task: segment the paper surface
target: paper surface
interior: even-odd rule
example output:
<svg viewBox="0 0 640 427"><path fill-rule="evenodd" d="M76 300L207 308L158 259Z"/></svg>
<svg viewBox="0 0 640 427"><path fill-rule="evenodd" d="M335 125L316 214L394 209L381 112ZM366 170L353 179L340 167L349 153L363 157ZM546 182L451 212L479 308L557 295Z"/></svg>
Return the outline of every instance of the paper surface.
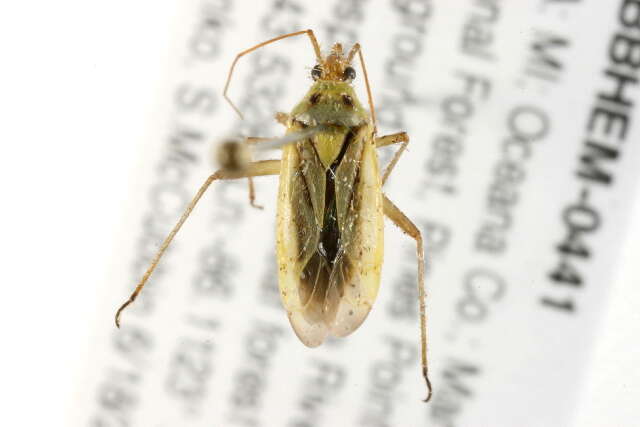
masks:
<svg viewBox="0 0 640 427"><path fill-rule="evenodd" d="M640 3L629 1L594 2L578 1L330 1L326 2L202 0L185 2L175 32L177 40L173 77L166 89L163 110L168 111L149 147L147 164L134 188L139 204L126 207L130 214L126 237L103 309L110 314L127 298L159 245L203 180L213 171L212 146L225 135L276 137L284 131L273 119L274 112L290 110L308 89L315 55L305 35L255 52L240 59L229 94L246 116L242 122L220 96L234 54L257 43L291 31L312 28L325 49L335 42L362 44L377 111L379 135L407 130L412 141L383 191L420 227L427 240L427 277L430 369L434 392L432 403L424 404L425 387L420 375L415 243L385 221L385 258L380 293L368 320L352 335L309 350L293 334L279 300L274 248L277 177L256 178L258 210L249 207L246 180L214 184L187 223L139 299L123 316L121 331L111 323L99 324L77 417L80 426L571 426L602 313L616 269L639 174L635 101L638 95L637 69L640 65ZM362 103L367 102L358 62L356 85ZM391 150L381 150L382 164L391 159Z"/></svg>

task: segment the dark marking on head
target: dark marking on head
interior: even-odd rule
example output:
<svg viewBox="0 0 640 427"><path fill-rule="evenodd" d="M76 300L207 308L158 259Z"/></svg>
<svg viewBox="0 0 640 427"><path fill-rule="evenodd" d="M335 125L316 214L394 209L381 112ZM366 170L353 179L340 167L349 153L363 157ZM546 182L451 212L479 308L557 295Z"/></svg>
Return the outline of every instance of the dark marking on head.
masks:
<svg viewBox="0 0 640 427"><path fill-rule="evenodd" d="M350 95L344 94L343 93L342 98L343 104L349 107L353 107L353 100Z"/></svg>
<svg viewBox="0 0 640 427"><path fill-rule="evenodd" d="M320 92L316 92L310 96L309 101L311 104L312 105L316 105L319 101L321 97L322 96Z"/></svg>

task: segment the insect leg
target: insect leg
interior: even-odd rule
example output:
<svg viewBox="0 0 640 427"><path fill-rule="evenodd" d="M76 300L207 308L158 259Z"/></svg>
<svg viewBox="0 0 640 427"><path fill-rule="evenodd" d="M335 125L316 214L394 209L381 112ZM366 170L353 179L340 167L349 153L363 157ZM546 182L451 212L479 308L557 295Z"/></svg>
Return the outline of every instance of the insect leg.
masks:
<svg viewBox="0 0 640 427"><path fill-rule="evenodd" d="M286 127L288 127L289 114L281 112L277 112L275 115L275 117L276 121Z"/></svg>
<svg viewBox="0 0 640 427"><path fill-rule="evenodd" d="M253 160L251 151L249 147L258 143L272 139L266 138L248 137L241 141L232 139L225 141L218 146L217 155L217 161L221 169L228 171L235 170L240 170L244 168ZM250 205L255 208L263 209L263 207L255 203L255 189L252 177L248 177L248 189Z"/></svg>
<svg viewBox="0 0 640 427"><path fill-rule="evenodd" d="M250 146L256 145L261 143L262 142L270 141L274 139L275 138L259 137L247 137L245 141L246 144Z"/></svg>
<svg viewBox="0 0 640 427"><path fill-rule="evenodd" d="M280 174L280 160L267 160L249 163L244 169L231 171L225 170L219 170L207 178L186 208L181 217L162 243L159 249L152 260L150 265L137 285L134 291L129 298L118 310L115 317L116 326L120 327L120 316L122 311L129 305L133 303L142 290L151 275L155 269L164 253L203 195L207 190L213 181L220 180L226 180L244 178L256 176L275 175Z"/></svg>
<svg viewBox="0 0 640 427"><path fill-rule="evenodd" d="M418 272L418 285L419 303L421 336L421 353L422 373L427 385L428 393L425 402L430 400L432 393L432 389L428 374L427 351L427 332L426 317L424 273L424 253L423 240L419 230L408 217L383 194L383 206L384 214L406 234L413 238L416 242L417 246Z"/></svg>
<svg viewBox="0 0 640 427"><path fill-rule="evenodd" d="M242 114L239 110L233 103L227 95L228 89L235 66L238 60L243 56L267 45L283 39L300 35L307 34L315 51L317 62L322 63L322 57L319 44L312 30L308 29L309 30L304 30L290 33L279 36L263 42L256 45L237 54L230 68L227 80L223 92L223 96L242 119L243 118Z"/></svg>
<svg viewBox="0 0 640 427"><path fill-rule="evenodd" d="M348 61L350 64L356 53L357 53L359 57L363 71L368 98L369 107L370 107L371 120L373 127L373 133L375 136L377 129L375 111L368 75L362 53L361 47L359 43L355 43L351 49L348 55Z"/></svg>
<svg viewBox="0 0 640 427"><path fill-rule="evenodd" d="M263 206L255 203L255 188L252 176L248 178L249 202L252 207L259 209L263 209ZM261 142L271 141L274 138L254 137L246 137L245 143L250 146L258 144Z"/></svg>
<svg viewBox="0 0 640 427"><path fill-rule="evenodd" d="M402 144L395 153L394 156L385 169L382 179L382 184L383 186L388 177L394 168L400 157L405 150L409 142L409 136L405 131L397 133L376 138L376 147L381 147L393 144L400 143Z"/></svg>
<svg viewBox="0 0 640 427"><path fill-rule="evenodd" d="M255 195L255 188L254 183L252 177L248 177L248 181L249 201L250 205L254 208L262 210L263 206L255 203L256 196Z"/></svg>
<svg viewBox="0 0 640 427"><path fill-rule="evenodd" d="M375 138L376 147L378 148L399 143L409 142L409 136L404 131L396 133Z"/></svg>
<svg viewBox="0 0 640 427"><path fill-rule="evenodd" d="M298 132L288 133L287 135L277 138L249 137L247 138L241 143L250 146L256 146L256 149L260 150L279 149L286 145L296 143L324 130L324 126L320 125ZM255 189L252 178L248 176L249 194L250 205L259 209L263 209L263 207L255 203ZM229 154L229 152L234 153L238 151L238 143L233 143L231 142L226 145L227 149L226 158L234 159L234 154ZM230 163L234 166L241 162L237 161L231 161Z"/></svg>

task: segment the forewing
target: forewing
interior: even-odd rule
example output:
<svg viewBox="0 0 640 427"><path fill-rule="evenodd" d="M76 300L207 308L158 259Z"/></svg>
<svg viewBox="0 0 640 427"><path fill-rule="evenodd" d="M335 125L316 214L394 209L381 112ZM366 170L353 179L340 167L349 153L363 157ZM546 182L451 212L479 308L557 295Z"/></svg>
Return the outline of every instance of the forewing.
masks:
<svg viewBox="0 0 640 427"><path fill-rule="evenodd" d="M304 147L312 145L307 142L283 146L278 204L277 227L277 255L279 267L279 286L283 303L293 328L300 340L306 345L312 347L320 345L328 334L328 326L321 321L314 321L305 315L306 305L312 296L313 288L308 286L300 286L303 267L317 250L320 233L319 219L317 213L319 208L324 206L324 175L318 174L313 159L309 159L310 154ZM293 132L298 129L291 127L288 132Z"/></svg>
<svg viewBox="0 0 640 427"><path fill-rule="evenodd" d="M300 158L300 164L299 168L302 176L304 179L304 183L300 182L300 186L294 189L294 193L310 201L315 215L316 229L322 229L325 206L325 194L326 188L324 168L316 153L311 141L308 140L303 143L296 145L298 149Z"/></svg>
<svg viewBox="0 0 640 427"><path fill-rule="evenodd" d="M330 334L337 336L345 336L356 330L366 318L377 296L383 257L383 218L381 184L376 150L369 125L360 129L349 148L353 148L353 153L347 152L336 173L336 199L342 242L341 254L334 264L327 295L328 299L327 304L331 304L332 288L341 289L341 294L334 318L330 326Z"/></svg>

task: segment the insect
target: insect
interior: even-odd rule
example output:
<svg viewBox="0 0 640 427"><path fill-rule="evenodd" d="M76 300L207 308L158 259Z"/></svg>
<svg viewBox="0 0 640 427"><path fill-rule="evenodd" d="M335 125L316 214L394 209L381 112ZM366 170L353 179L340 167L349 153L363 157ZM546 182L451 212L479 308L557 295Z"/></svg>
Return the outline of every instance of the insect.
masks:
<svg viewBox="0 0 640 427"><path fill-rule="evenodd" d="M316 64L310 72L314 82L308 92L289 114L277 113L275 118L286 127L285 137L278 139L252 137L243 141L244 146L275 146L282 149L281 160L249 161L240 146L228 142L225 146L226 159L222 168L207 178L161 246L131 296L116 312L116 324L119 328L121 311L136 299L169 245L202 196L214 181L249 178L249 201L256 207L252 178L257 176L280 175L277 211L277 256L281 299L293 329L300 340L309 347L319 346L329 335L343 337L352 333L362 324L370 311L378 293L383 255L383 218L387 217L415 241L417 254L417 279L420 317L422 374L427 386L427 402L433 393L428 374L423 241L420 231L382 192L382 187L408 145L409 136L404 132L378 137L373 100L361 47L357 42L346 54L339 42L333 45L329 54L324 57L312 29L287 34L265 41L239 53L230 68L223 95L235 111L242 116L227 94L234 68L241 57L260 48L286 38L307 35L314 49ZM357 54L360 63L368 96L369 112L360 104L352 84L357 74L352 65ZM379 170L377 148L399 143L396 153L381 175Z"/></svg>

